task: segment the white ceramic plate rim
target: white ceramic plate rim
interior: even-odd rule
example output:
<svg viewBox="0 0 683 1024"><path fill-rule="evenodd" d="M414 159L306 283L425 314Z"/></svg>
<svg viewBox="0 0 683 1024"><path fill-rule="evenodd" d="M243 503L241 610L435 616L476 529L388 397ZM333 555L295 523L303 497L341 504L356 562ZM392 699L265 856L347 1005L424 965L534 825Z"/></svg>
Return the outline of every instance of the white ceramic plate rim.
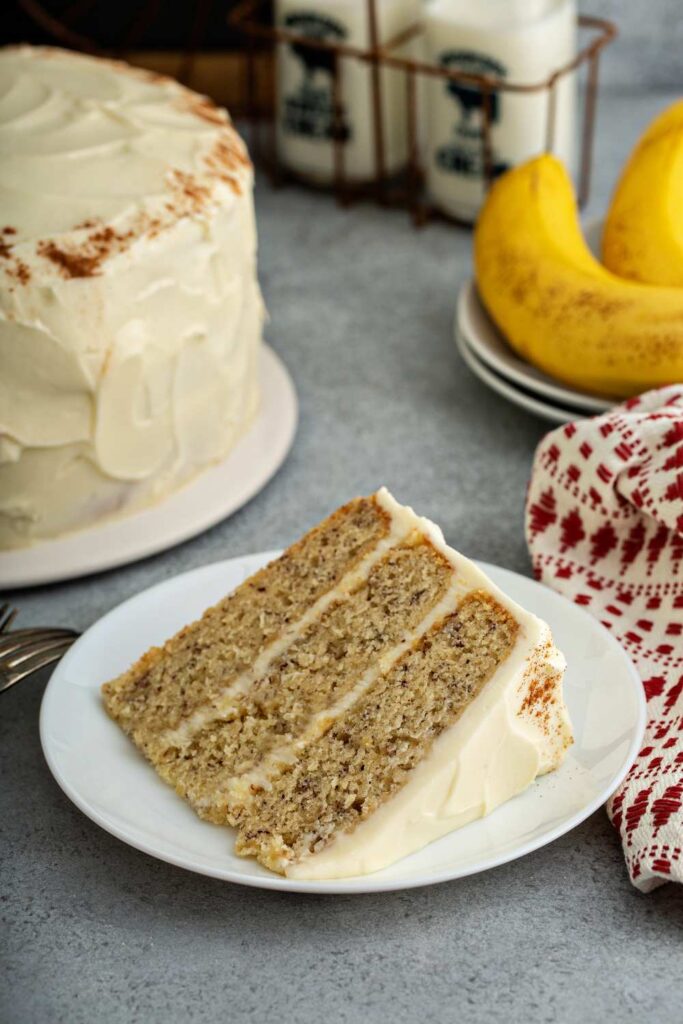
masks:
<svg viewBox="0 0 683 1024"><path fill-rule="evenodd" d="M493 371L475 355L464 335L459 332L456 325L455 336L456 346L467 366L489 388L516 405L523 408L552 423L562 424L585 417L587 413L581 410L570 410L541 400L516 387Z"/></svg>
<svg viewBox="0 0 683 1024"><path fill-rule="evenodd" d="M291 447L297 428L298 406L295 388L287 368L270 346L263 344L261 358L262 407L255 422L222 462L205 470L183 487L156 504L124 517L21 549L0 552L0 582L5 589L41 585L71 579L114 568L159 553L198 535L234 513L260 491L283 464Z"/></svg>
<svg viewBox="0 0 683 1024"><path fill-rule="evenodd" d="M87 816L106 831L134 848L173 865L212 877L257 888L320 894L342 894L393 891L436 884L488 870L526 855L552 842L577 826L598 809L619 786L632 764L641 745L646 723L646 707L642 684L633 664L613 636L586 612L553 591L548 591L585 619L587 627L599 633L620 656L635 699L636 716L630 742L622 764L606 785L575 813L541 835L497 856L483 857L478 862L456 870L448 869L404 877L383 878L375 875L328 881L300 881L269 874L253 875L230 869L216 869L192 861L191 856L177 856L158 849L153 841L147 841L119 826L89 802L61 769L58 745L51 742L50 725L53 704L59 700L60 680L80 645L95 641L99 631L105 631L110 619L132 609L136 601L177 585L194 574L210 569L226 573L239 563L260 561L262 565L279 555L279 550L233 559L195 569L159 583L122 603L100 619L81 637L57 667L45 690L40 711L40 739L46 761L55 779L68 798ZM484 571L494 576L499 585L506 587L518 580L533 586L541 585L512 571L483 562L477 562Z"/></svg>
<svg viewBox="0 0 683 1024"><path fill-rule="evenodd" d="M616 405L616 401L606 396L597 396L563 384L522 359L510 348L505 339L490 317L479 296L475 281L471 279L461 287L458 297L456 316L457 329L475 355L490 368L507 380L514 382L533 394L547 398L554 402L593 413L605 412ZM603 220L590 221L585 229L586 239L593 253L598 256L603 226ZM480 317L485 323L485 329L478 329L473 317Z"/></svg>
<svg viewBox="0 0 683 1024"><path fill-rule="evenodd" d="M527 364L513 353L488 314L479 296L474 279L463 284L459 293L456 316L456 329L476 357L489 368L512 385L518 385L534 396L574 408L573 416L602 413L616 405L616 401L580 392L558 384L534 367ZM476 314L487 320L487 332L480 332L472 321L472 310L474 306Z"/></svg>

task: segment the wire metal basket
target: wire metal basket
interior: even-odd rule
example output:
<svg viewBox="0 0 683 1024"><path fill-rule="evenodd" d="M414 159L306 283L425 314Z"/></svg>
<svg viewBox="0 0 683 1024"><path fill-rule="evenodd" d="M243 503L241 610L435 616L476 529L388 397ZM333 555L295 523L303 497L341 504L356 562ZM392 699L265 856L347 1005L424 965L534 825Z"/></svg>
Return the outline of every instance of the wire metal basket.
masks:
<svg viewBox="0 0 683 1024"><path fill-rule="evenodd" d="M589 197L598 84L599 59L603 50L617 35L616 25L604 19L581 14L577 23L582 36L587 37L572 60L539 82L516 82L490 74L476 74L415 59L397 52L422 34L424 26L417 22L381 46L379 39L376 0L366 0L370 47L362 48L333 40L316 38L274 24L270 0L241 0L229 15L229 22L245 39L244 107L249 125L254 159L266 168L275 184L300 176L287 169L278 153L276 130L278 77L270 67L271 110L258 110L256 99L264 66L264 50L274 64L278 46L293 46L323 55L331 77L333 121L330 140L333 154L332 189L339 203L346 205L358 198L372 198L383 204L409 209L417 225L439 212L424 195L424 176L419 143L419 79L444 79L480 93L482 114L481 151L485 187L490 187L495 171L492 156L493 97L498 93L527 94L548 93L544 134L546 151L552 151L556 132L556 100L558 83L566 76L586 69L577 189L579 205L584 205ZM350 180L346 170L345 152L347 141L342 65L344 60L358 61L369 67L374 159L374 174L370 181L360 183ZM400 181L387 173L385 125L383 121L382 68L390 68L404 75L406 94L407 167Z"/></svg>

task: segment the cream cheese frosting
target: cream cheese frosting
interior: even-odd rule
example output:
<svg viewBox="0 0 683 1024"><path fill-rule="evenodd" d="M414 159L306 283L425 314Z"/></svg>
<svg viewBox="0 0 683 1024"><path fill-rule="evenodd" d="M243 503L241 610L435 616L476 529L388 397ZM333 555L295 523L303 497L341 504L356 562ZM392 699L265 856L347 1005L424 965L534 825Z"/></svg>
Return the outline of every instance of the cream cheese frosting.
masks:
<svg viewBox="0 0 683 1024"><path fill-rule="evenodd" d="M253 176L246 150L223 111L169 79L115 63L48 48L15 47L0 51L0 547L16 547L154 502L212 462L224 457L252 420L258 404L258 360L264 313L256 272L256 236L252 197Z"/></svg>
<svg viewBox="0 0 683 1024"><path fill-rule="evenodd" d="M450 596L457 601L471 590L485 590L512 614L520 628L514 649L456 723L436 740L427 757L415 768L407 784L351 832L340 834L327 847L292 864L281 864L287 877L302 879L331 879L365 874L379 870L491 811L529 786L538 776L559 767L571 742L571 725L561 691L566 661L553 643L549 626L505 595L477 566L447 545L439 527L397 503L384 488L377 497L394 519L424 532L457 570Z"/></svg>

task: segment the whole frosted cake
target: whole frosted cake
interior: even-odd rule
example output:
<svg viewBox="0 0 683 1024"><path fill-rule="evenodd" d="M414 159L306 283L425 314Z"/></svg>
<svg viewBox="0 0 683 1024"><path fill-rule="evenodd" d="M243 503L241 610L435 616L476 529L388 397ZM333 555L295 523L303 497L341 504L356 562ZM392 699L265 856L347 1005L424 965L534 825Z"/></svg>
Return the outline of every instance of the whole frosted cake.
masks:
<svg viewBox="0 0 683 1024"><path fill-rule="evenodd" d="M236 850L274 871L301 878L341 877L375 871L497 807L561 763L572 738L562 694L564 658L555 647L548 626L505 596L474 564L446 545L438 527L399 505L385 489L348 503L162 647L149 650L129 671L103 688L106 709L159 771L204 819L237 828Z"/></svg>
<svg viewBox="0 0 683 1024"><path fill-rule="evenodd" d="M49 48L16 47L0 50L0 547L19 547L152 503L228 452L253 419L258 403L258 363L264 311L256 275L256 240L252 196L252 171L247 152L224 111L169 79L116 63Z"/></svg>

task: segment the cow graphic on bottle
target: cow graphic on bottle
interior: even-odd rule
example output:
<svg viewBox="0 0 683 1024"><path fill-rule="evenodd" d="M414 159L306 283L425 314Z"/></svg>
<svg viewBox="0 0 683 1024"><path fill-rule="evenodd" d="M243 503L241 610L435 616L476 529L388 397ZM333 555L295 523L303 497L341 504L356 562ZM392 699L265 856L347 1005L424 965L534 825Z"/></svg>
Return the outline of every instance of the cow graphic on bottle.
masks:
<svg viewBox="0 0 683 1024"><path fill-rule="evenodd" d="M503 99L499 91L492 90L487 96L477 85L454 80L446 80L442 88L453 101L454 119L450 137L435 149L434 158L437 166L443 171L474 178L481 178L485 172L483 144L485 105L488 101L493 143L491 149L491 167L494 177L508 169L509 164L495 153L495 127L501 120ZM476 75L487 75L498 78L506 77L506 68L497 60L473 51L455 50L442 53L439 59L440 66L446 69Z"/></svg>
<svg viewBox="0 0 683 1024"><path fill-rule="evenodd" d="M378 68L362 55L371 48L374 35L381 46L399 38L416 24L422 11L422 0L380 0L378 23L373 25L367 0L278 0L274 3L275 25L289 35L276 47L276 144L280 165L313 184L353 187L375 181L378 174L393 175L402 170L408 161L408 117L405 73L390 66ZM339 77L335 82L335 61Z"/></svg>
<svg viewBox="0 0 683 1024"><path fill-rule="evenodd" d="M328 140L341 137L341 141L349 141L350 128L346 120L342 120L341 126L335 130L333 91L334 52L328 49L309 46L302 43L293 43L288 46L289 51L299 64L300 74L295 84L289 88L283 99L282 114L282 130L288 133L313 139ZM289 30L303 36L328 43L342 42L348 36L345 27L332 18L308 13L290 13L284 20L284 26Z"/></svg>

